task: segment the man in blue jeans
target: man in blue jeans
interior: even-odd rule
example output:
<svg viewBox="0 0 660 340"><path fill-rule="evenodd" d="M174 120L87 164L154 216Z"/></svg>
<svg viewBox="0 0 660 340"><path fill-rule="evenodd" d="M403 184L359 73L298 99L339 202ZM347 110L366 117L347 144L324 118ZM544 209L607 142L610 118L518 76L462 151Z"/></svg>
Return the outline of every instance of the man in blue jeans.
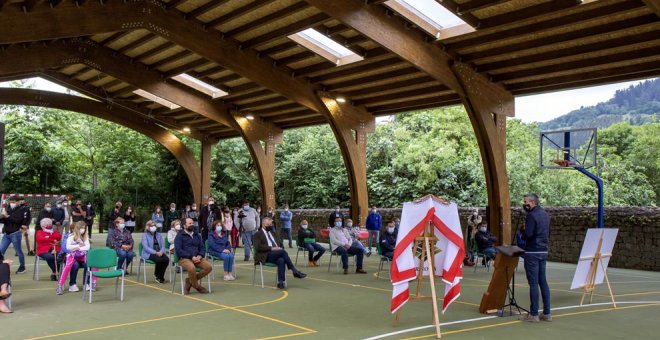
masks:
<svg viewBox="0 0 660 340"><path fill-rule="evenodd" d="M23 230L27 230L27 227L30 223L31 216L28 207L19 205L18 202L23 200L21 197L14 196L8 199L9 203L7 210L0 215L0 223L4 223L2 240L0 243L0 253L4 256L5 253L10 244L12 244L18 256L20 265L16 273L18 274L26 272L24 255L22 251L21 243Z"/></svg>
<svg viewBox="0 0 660 340"><path fill-rule="evenodd" d="M552 321L550 306L550 291L546 276L546 264L548 252L549 228L549 216L539 205L539 198L535 193L525 194L523 207L527 214L522 236L525 241L524 265L529 286L530 286L530 300L531 304L529 313L519 319L527 322ZM543 301L543 314L539 315L539 286L541 293L541 297Z"/></svg>
<svg viewBox="0 0 660 340"><path fill-rule="evenodd" d="M368 247L369 253L371 253L372 243L375 247L377 243L380 242L380 231L382 227L382 220L381 216L378 212L375 205L371 207L371 211L367 217L366 224L366 228L368 231Z"/></svg>

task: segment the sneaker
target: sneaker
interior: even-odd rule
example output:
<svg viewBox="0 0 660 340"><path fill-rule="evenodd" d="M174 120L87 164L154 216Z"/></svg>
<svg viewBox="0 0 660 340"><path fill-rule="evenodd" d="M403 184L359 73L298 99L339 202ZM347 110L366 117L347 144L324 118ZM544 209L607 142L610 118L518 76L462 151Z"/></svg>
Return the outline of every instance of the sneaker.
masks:
<svg viewBox="0 0 660 340"><path fill-rule="evenodd" d="M229 274L228 277L229 281L233 281L237 279L231 274Z"/></svg>
<svg viewBox="0 0 660 340"><path fill-rule="evenodd" d="M160 284L164 284L165 282L165 280L160 278L155 278L155 281Z"/></svg>
<svg viewBox="0 0 660 340"><path fill-rule="evenodd" d="M372 253L370 250L369 253L368 251L365 255L368 257L370 257Z"/></svg>
<svg viewBox="0 0 660 340"><path fill-rule="evenodd" d="M56 295L62 295L63 293L63 287L58 285L58 287L56 289Z"/></svg>
<svg viewBox="0 0 660 340"><path fill-rule="evenodd" d="M356 269L356 273L361 274L367 274L367 272L361 268L357 268L359 269Z"/></svg>
<svg viewBox="0 0 660 340"><path fill-rule="evenodd" d="M541 321L552 322L552 316L551 314L547 314L541 313L539 316L539 318Z"/></svg>
<svg viewBox="0 0 660 340"><path fill-rule="evenodd" d="M344 268L343 270L343 274L346 275L348 274L348 268Z"/></svg>
<svg viewBox="0 0 660 340"><path fill-rule="evenodd" d="M19 274L26 273L26 268L24 266L20 266L16 272L16 274Z"/></svg>
<svg viewBox="0 0 660 340"><path fill-rule="evenodd" d="M285 286L284 282L278 282L277 287L277 288L282 290L286 290L286 284Z"/></svg>
<svg viewBox="0 0 660 340"><path fill-rule="evenodd" d="M51 281L57 281L57 275L55 274L51 274L50 277Z"/></svg>
<svg viewBox="0 0 660 340"><path fill-rule="evenodd" d="M540 321L539 316L539 315L534 316L529 313L528 313L525 315L520 317L519 320L524 322L528 322L537 323Z"/></svg>
<svg viewBox="0 0 660 340"><path fill-rule="evenodd" d="M230 281L229 277L231 276L228 275L224 275L223 278L224 281Z"/></svg>
<svg viewBox="0 0 660 340"><path fill-rule="evenodd" d="M302 279L306 277L307 275L305 273L298 271L297 271L293 273L293 276L296 278L298 278Z"/></svg>
<svg viewBox="0 0 660 340"><path fill-rule="evenodd" d="M74 284L70 286L68 290L70 292L78 292L80 289L76 286L78 285Z"/></svg>
<svg viewBox="0 0 660 340"><path fill-rule="evenodd" d="M28 256L35 256L35 252L31 250L32 251L28 251Z"/></svg>

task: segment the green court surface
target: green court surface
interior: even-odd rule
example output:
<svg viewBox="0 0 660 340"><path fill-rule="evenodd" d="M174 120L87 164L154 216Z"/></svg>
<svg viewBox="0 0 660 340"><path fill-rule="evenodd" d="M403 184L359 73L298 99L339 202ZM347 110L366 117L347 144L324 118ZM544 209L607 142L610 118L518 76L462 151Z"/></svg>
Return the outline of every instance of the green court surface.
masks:
<svg viewBox="0 0 660 340"><path fill-rule="evenodd" d="M323 255L320 268L306 268L307 261L300 255L298 267L309 275L304 280L296 279L288 272L288 291L276 290L274 268L264 268L266 287L252 286L253 263L243 261L243 249L239 248L236 262L238 279L229 283L222 281L222 263L216 262L215 267L220 273L212 284L213 293L201 296L194 291L188 296L180 296L178 283L175 292L171 294L171 284L159 285L153 279L153 267L148 266L147 285L136 278L137 262L126 282L124 303L113 298L114 280L101 280L92 305L81 300L81 292L55 295L55 282L49 281L49 270L42 260L40 281L32 281L34 257L26 257L28 272L24 274L12 274L14 314L0 314L0 339L35 339L56 338L79 339L204 339L219 338L242 339L363 339L367 338L404 339L434 338L434 331L431 325L431 301L410 302L403 307L399 325L392 326L393 317L389 312L391 286L386 271L377 279L378 255L371 256L366 262L367 275L353 274L345 275L335 270L334 259L331 270L327 271L329 254ZM460 339L578 339L657 339L660 332L660 273L617 269L609 269L609 276L618 305L615 310L610 302L606 286L598 286L592 305L579 307L581 292L568 290L576 266L571 264L548 263L548 276L552 292L553 322L530 324L518 322L516 316L495 317L478 313L478 305L491 277L484 267L465 268L461 297L441 316L443 338ZM521 265L516 275L516 296L521 306L528 306L528 289ZM94 236L94 244L103 244L105 234ZM15 255L11 246L5 255L10 259ZM287 249L295 261L296 249ZM13 272L19 265L14 257ZM437 287L440 298L444 289ZM77 282L82 282L82 269ZM136 233L136 242L142 236Z"/></svg>

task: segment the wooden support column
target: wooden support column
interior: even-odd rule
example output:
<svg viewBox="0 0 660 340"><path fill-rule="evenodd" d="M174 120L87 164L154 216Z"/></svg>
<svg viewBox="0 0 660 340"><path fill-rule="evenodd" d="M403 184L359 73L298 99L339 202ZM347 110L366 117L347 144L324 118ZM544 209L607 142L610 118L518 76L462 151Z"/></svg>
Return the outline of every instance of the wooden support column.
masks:
<svg viewBox="0 0 660 340"><path fill-rule="evenodd" d="M461 63L454 63L452 69L465 91L465 96L461 97L473 126L480 150L487 185L488 203L487 212L488 218L487 222L493 234L497 235L499 244L511 244L511 210L506 163L506 116L514 116L514 98L509 92L476 73L468 65Z"/></svg>
<svg viewBox="0 0 660 340"><path fill-rule="evenodd" d="M351 217L355 223L361 226L365 225L368 212L368 196L366 170L366 152L367 134L375 131L375 118L363 108L359 108L347 103L341 103L335 100L335 96L325 92L319 92L318 94L325 108L322 112L328 120L339 145L347 171L351 196Z"/></svg>
<svg viewBox="0 0 660 340"><path fill-rule="evenodd" d="M201 142L201 185L200 190L201 194L199 198L195 197L195 202L201 207L203 203L207 200L211 193L211 181L212 155L212 150L213 146L218 142L216 141L205 141L207 140Z"/></svg>
<svg viewBox="0 0 660 340"><path fill-rule="evenodd" d="M259 177L261 192L261 204L264 211L269 207L276 208L274 177L275 157L275 145L281 144L283 133L281 129L260 119L259 117L255 117L251 120L246 118L239 112L234 112L233 115L240 128L241 133L251 155L257 167Z"/></svg>

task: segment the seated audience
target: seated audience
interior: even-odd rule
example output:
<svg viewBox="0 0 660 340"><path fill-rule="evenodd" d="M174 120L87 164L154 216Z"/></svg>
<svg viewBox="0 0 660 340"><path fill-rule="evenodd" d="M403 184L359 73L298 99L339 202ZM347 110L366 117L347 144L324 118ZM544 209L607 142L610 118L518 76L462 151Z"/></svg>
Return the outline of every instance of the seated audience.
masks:
<svg viewBox="0 0 660 340"><path fill-rule="evenodd" d="M365 274L367 273L363 269L363 263L364 251L360 248L355 246L348 231L343 226L341 217L337 217L335 220L334 225L330 232L330 242L331 250L341 257L342 266L344 270L344 274L348 274L348 255L350 254L356 256L356 273Z"/></svg>
<svg viewBox="0 0 660 340"><path fill-rule="evenodd" d="M13 313L9 307L6 303L5 300L11 296L11 293L9 293L10 277L10 267L13 261L9 259L5 260L2 254L0 252L0 313Z"/></svg>
<svg viewBox="0 0 660 340"><path fill-rule="evenodd" d="M381 232L379 242L381 250L381 254L391 260L392 260L395 247L396 243L397 236L396 229L394 221L391 221L387 223L385 228L383 232Z"/></svg>
<svg viewBox="0 0 660 340"><path fill-rule="evenodd" d="M135 255L133 250L134 242L131 232L125 229L124 219L122 217L118 217L115 221L115 229L112 231L111 248L117 251L118 261L117 268L125 271L125 275L129 275L127 270Z"/></svg>
<svg viewBox="0 0 660 340"><path fill-rule="evenodd" d="M321 257L326 251L324 247L317 243L315 239L316 237L315 232L309 228L307 220L302 220L300 226L301 227L298 231L297 243L299 247L304 248L308 251L308 255L309 259L308 267L317 267L319 266L318 262ZM314 255L314 250L318 251L316 255Z"/></svg>
<svg viewBox="0 0 660 340"><path fill-rule="evenodd" d="M278 278L278 282L277 287L280 289L285 289L286 287L285 281L286 269L287 268L293 272L294 277L302 279L306 277L306 274L301 272L295 268L287 253L283 248L279 246L275 240L275 236L271 233L272 229L272 218L268 217L264 217L262 220L262 226L255 232L253 239L253 245L255 248L255 264L268 262L277 264L278 268L277 274Z"/></svg>
<svg viewBox="0 0 660 340"><path fill-rule="evenodd" d="M84 268L83 276L84 280L84 289L96 291L96 277L93 278L91 287L88 282L87 273L88 268L86 262L86 256L90 248L89 238L86 231L87 227L85 221L78 221L71 225L72 230L64 242L66 251L65 263L56 290L56 295L62 295L65 281L68 274L69 276L69 292L75 292L80 291L76 284L77 278L77 274L80 267Z"/></svg>
<svg viewBox="0 0 660 340"><path fill-rule="evenodd" d="M185 218L185 227L183 231L178 233L175 239L175 252L179 259L178 263L182 268L188 272L188 277L185 281L184 294L189 294L191 287L196 289L200 294L207 294L209 291L200 284L200 280L209 274L212 269L212 265L204 259L204 242L201 235L194 231L194 221L190 218ZM201 270L198 274L195 268L200 268Z"/></svg>
<svg viewBox="0 0 660 340"><path fill-rule="evenodd" d="M348 218L344 220L344 229L346 229L351 237L351 245L360 249L362 249L363 253L368 257L372 254L364 245L360 240L361 238L361 228L357 225L353 225L352 219Z"/></svg>
<svg viewBox="0 0 660 340"><path fill-rule="evenodd" d="M43 218L40 222L40 230L37 230L35 235L36 243L36 254L42 259L46 261L52 272L50 277L52 281L57 281L57 267L56 263L57 259L57 254L60 250L60 246L61 234L55 229L53 227L52 219L48 218Z"/></svg>
<svg viewBox="0 0 660 340"><path fill-rule="evenodd" d="M142 251L140 255L143 259L147 259L152 261L155 263L155 267L154 271L155 281L161 284L165 283L164 275L169 263L169 259L166 254L165 244L161 233L157 232L157 228L154 221L150 220L146 222L145 229L141 242L142 247Z"/></svg>
<svg viewBox="0 0 660 340"><path fill-rule="evenodd" d="M214 221L212 225L214 226L213 232L209 233L208 242L208 253L215 258L221 259L223 261L224 271L224 281L230 281L235 280L233 273L234 254L232 252L232 247L230 238L233 225L233 223L229 217L224 221L229 221L230 223L226 224L221 220Z"/></svg>
<svg viewBox="0 0 660 340"><path fill-rule="evenodd" d="M497 251L494 246L494 242L497 242L497 237L493 236L487 229L487 224L483 221L479 226L477 233L475 235L475 241L477 245L479 250L483 253L486 258L494 258Z"/></svg>

